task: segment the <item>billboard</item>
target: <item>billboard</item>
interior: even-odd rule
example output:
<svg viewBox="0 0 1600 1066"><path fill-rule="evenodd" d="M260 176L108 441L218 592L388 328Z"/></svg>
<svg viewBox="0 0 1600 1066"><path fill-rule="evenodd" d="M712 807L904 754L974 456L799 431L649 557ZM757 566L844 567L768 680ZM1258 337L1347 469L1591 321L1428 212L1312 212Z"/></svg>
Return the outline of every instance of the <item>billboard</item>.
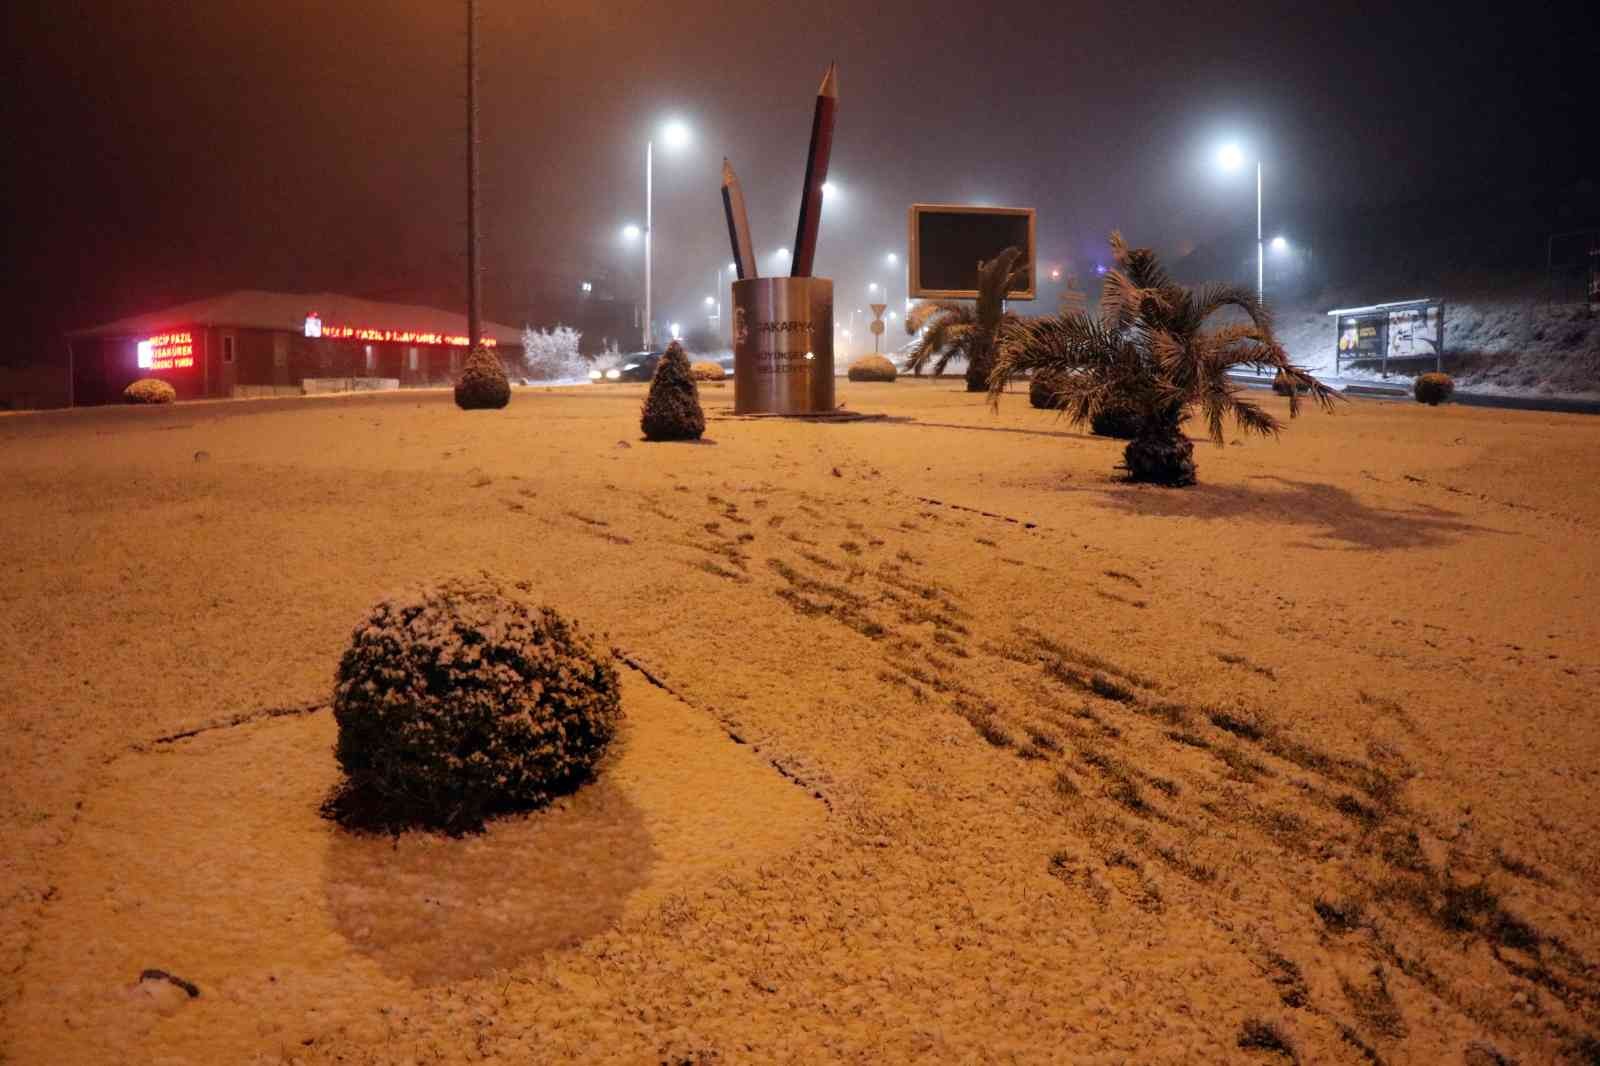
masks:
<svg viewBox="0 0 1600 1066"><path fill-rule="evenodd" d="M1334 310L1327 313L1337 320L1336 374L1347 363L1379 363L1386 377L1390 360L1432 359L1437 369L1441 367L1444 330L1444 306L1441 300L1425 299Z"/></svg>
<svg viewBox="0 0 1600 1066"><path fill-rule="evenodd" d="M1025 271L1018 285L1008 292L1007 298L1030 300L1036 297L1035 211L1031 208L1011 208L965 205L916 204L910 208L908 222L909 272L908 297L917 298L977 299L978 262L993 259L1010 246L1022 250Z"/></svg>

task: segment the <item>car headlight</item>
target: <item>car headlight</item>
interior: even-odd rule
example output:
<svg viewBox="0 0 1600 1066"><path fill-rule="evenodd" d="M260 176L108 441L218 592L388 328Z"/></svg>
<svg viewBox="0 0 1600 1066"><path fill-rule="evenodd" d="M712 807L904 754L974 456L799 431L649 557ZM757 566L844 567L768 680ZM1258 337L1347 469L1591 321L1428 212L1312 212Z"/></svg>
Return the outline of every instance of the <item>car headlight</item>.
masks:
<svg viewBox="0 0 1600 1066"><path fill-rule="evenodd" d="M603 376L603 372L598 369L593 369L589 371L588 376L590 380L600 380Z"/></svg>
<svg viewBox="0 0 1600 1066"><path fill-rule="evenodd" d="M622 372L614 368L605 372L605 377L609 380L619 380Z"/></svg>

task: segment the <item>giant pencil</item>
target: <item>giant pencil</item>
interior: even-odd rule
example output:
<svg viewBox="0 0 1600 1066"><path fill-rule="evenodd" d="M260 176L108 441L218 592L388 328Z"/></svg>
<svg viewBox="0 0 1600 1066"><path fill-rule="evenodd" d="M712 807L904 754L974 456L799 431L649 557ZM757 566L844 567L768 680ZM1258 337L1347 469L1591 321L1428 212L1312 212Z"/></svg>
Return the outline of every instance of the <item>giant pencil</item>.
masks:
<svg viewBox="0 0 1600 1066"><path fill-rule="evenodd" d="M737 278L741 280L759 277L755 261L745 203L741 187L729 161L725 157L723 163L722 194Z"/></svg>
<svg viewBox="0 0 1600 1066"><path fill-rule="evenodd" d="M809 277L812 273L818 235L823 196L822 187L826 180L838 101L836 65L830 64L819 89L815 110L791 271L792 277Z"/></svg>

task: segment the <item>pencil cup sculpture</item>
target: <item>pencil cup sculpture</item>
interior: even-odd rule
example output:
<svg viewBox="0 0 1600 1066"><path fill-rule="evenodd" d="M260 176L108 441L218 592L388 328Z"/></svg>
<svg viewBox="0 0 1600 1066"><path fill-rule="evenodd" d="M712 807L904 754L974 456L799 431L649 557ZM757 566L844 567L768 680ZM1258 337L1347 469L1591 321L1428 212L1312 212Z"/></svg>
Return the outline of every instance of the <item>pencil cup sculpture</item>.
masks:
<svg viewBox="0 0 1600 1066"><path fill-rule="evenodd" d="M831 279L814 277L763 277L733 282L733 327L735 360L734 413L795 415L825 413L834 411L833 300Z"/></svg>

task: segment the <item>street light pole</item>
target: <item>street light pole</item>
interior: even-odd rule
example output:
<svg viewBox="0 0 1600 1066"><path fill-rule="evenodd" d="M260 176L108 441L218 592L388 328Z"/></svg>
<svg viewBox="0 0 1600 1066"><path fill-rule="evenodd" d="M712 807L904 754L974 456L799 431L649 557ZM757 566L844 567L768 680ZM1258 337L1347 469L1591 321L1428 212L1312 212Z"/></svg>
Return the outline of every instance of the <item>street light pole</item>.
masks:
<svg viewBox="0 0 1600 1066"><path fill-rule="evenodd" d="M1258 158L1257 173L1257 214L1258 248L1258 301L1264 302L1264 249L1262 229L1262 190L1263 186L1262 177L1262 161Z"/></svg>
<svg viewBox="0 0 1600 1066"><path fill-rule="evenodd" d="M468 194L467 217L468 238L467 261L469 293L468 326L469 352L480 347L482 328L481 301L481 278L479 266L479 252L480 234L478 218L478 191L479 169L477 82L477 0L467 0L467 79L468 143L467 174Z"/></svg>
<svg viewBox="0 0 1600 1066"><path fill-rule="evenodd" d="M645 310L643 332L643 346L646 352L653 349L652 291L652 246L653 202L653 138L647 142L646 183L646 224L644 230L645 276Z"/></svg>

